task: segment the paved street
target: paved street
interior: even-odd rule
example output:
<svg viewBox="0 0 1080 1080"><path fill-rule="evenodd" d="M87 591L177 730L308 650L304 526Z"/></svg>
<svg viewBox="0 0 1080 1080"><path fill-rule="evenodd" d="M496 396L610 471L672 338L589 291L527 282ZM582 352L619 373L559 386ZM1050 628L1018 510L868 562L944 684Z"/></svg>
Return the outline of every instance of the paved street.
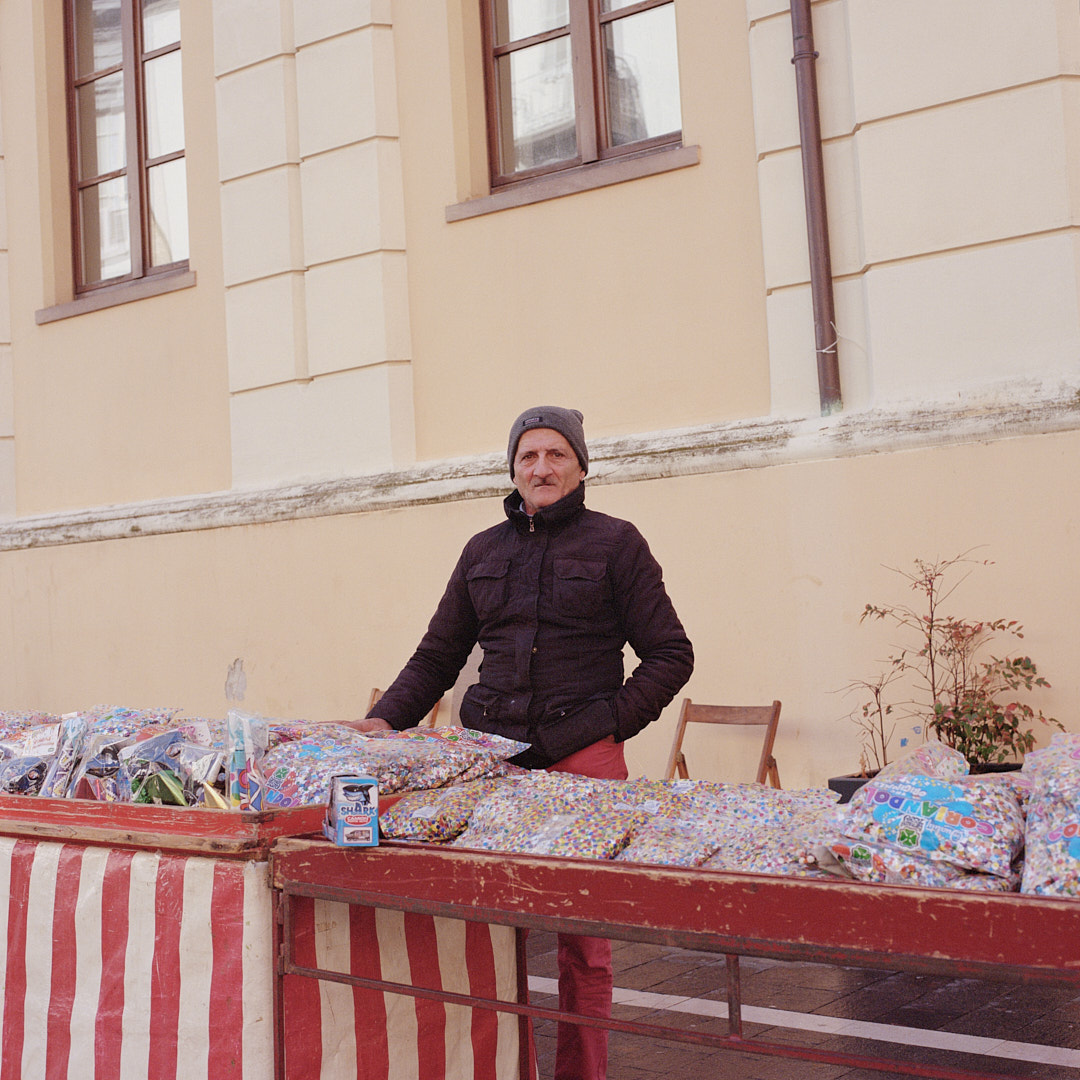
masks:
<svg viewBox="0 0 1080 1080"><path fill-rule="evenodd" d="M744 1037L971 1070L989 1070L1034 1080L1080 1080L1080 992L997 983L745 958L741 963ZM614 948L616 1017L726 1035L723 956L616 941ZM609 1080L868 1080L902 1075L725 1050L616 1033L611 1035ZM535 1004L557 1006L555 935L532 932L529 938L531 996ZM536 1041L541 1080L551 1080L554 1058L554 1024L537 1024Z"/></svg>

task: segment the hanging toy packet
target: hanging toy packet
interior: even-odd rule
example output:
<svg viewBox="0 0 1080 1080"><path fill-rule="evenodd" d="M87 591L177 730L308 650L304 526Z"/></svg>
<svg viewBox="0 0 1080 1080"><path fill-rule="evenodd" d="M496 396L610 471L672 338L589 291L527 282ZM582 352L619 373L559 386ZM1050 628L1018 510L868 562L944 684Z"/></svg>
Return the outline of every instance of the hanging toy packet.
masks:
<svg viewBox="0 0 1080 1080"><path fill-rule="evenodd" d="M262 762L267 750L268 740L268 726L266 720L237 710L230 710L227 715L226 746L226 759L227 769L226 792L228 801L231 807L243 810L262 810L265 787L262 769Z"/></svg>

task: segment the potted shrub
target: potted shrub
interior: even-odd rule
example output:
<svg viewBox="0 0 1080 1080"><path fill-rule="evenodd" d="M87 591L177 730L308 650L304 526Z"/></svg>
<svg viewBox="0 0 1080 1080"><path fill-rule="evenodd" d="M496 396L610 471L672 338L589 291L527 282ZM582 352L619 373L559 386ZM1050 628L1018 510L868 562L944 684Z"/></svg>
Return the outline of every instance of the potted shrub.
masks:
<svg viewBox="0 0 1080 1080"><path fill-rule="evenodd" d="M917 604L866 605L859 621L881 620L906 633L911 640L887 658L884 671L873 680L857 680L847 688L865 692L865 698L849 716L860 729L862 746L861 771L865 778L888 763L888 747L898 719L912 720L914 733L934 737L964 754L973 773L1018 766L1024 754L1035 747L1035 721L1064 730L1055 718L1046 716L1026 700L1027 693L1050 686L1029 656L996 656L988 653L989 644L999 637L1023 639L1023 628L1015 619L973 620L943 613L942 607L975 566L991 564L963 554L935 562L915 560L912 571L896 570L918 597ZM895 702L891 698L902 687L910 696Z"/></svg>

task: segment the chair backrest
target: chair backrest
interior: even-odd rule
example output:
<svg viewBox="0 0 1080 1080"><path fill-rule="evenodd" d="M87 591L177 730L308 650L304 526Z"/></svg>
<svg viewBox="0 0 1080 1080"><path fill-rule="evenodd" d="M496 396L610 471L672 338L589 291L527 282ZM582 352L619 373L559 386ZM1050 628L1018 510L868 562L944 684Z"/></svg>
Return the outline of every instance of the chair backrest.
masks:
<svg viewBox="0 0 1080 1080"><path fill-rule="evenodd" d="M418 726L432 728L436 726L437 719L441 704L441 698ZM378 688L373 688L369 698L368 711L370 711L382 696L383 691Z"/></svg>
<svg viewBox="0 0 1080 1080"><path fill-rule="evenodd" d="M685 757L681 749L687 723L765 726L764 739L755 782L764 784L767 777L774 788L781 788L776 760L773 755L773 751L782 703L777 700L767 706L736 706L695 704L688 698L683 701L667 767L666 778L673 779L677 771L682 778L689 778Z"/></svg>

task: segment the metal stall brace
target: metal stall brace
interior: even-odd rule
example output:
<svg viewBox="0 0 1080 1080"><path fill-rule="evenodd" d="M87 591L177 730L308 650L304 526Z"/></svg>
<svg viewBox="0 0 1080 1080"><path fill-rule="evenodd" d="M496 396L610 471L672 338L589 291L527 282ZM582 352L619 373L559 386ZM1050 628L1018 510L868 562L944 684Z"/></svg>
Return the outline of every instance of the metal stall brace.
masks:
<svg viewBox="0 0 1080 1080"><path fill-rule="evenodd" d="M283 935L276 988L280 997L286 975L325 980L355 987L527 1017L544 1018L738 1051L951 1080L1006 1076L743 1038L740 1019L739 956L752 956L1011 982L1080 986L1080 910L1074 900L717 872L549 857L523 856L394 843L361 852L314 841L283 839L271 851L272 887L278 891ZM528 1004L524 971L518 970L519 997L515 1002L469 993L452 993L411 980L367 977L296 960L290 912L294 904L313 898L362 907L514 927L568 932L721 953L727 955L729 1030L725 1036L565 1013ZM527 1075L523 1048L517 1065L522 1079Z"/></svg>

